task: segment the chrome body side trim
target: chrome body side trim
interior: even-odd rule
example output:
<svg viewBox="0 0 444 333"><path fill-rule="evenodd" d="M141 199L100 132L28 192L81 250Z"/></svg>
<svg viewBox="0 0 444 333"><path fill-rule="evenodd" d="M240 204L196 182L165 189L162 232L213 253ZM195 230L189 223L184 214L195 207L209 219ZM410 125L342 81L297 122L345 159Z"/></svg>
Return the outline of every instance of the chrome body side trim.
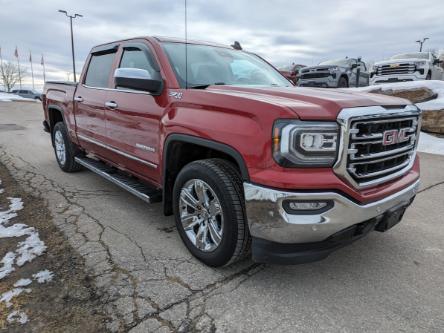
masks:
<svg viewBox="0 0 444 333"><path fill-rule="evenodd" d="M322 241L335 233L355 224L360 223L378 216L392 208L403 204L408 205L416 193L419 186L419 179L416 182L401 190L381 200L363 205L357 204L346 197L335 192L290 192L272 189L244 182L244 188L247 216L251 236L275 242L292 244L299 243L317 242ZM287 213L282 207L283 200L314 201L332 200L334 204L332 208L319 214L310 215L306 214L296 215Z"/></svg>
<svg viewBox="0 0 444 333"><path fill-rule="evenodd" d="M340 137L338 153L338 158L333 167L334 172L340 177L357 189L363 189L381 184L406 174L413 166L416 156L416 149L419 139L421 123L420 111L415 105L408 105L401 109L386 109L381 106L374 106L351 108L345 108L339 114L337 120L340 126ZM354 153L353 147L349 149L350 141L350 137L356 136L356 129L352 127L352 123L361 119L366 122L372 122L372 117L377 123L382 118L393 117L396 122L397 117L409 118L409 116L418 117L418 122L415 137L415 141L412 153L408 159L408 163L399 170L390 174L373 180L358 182L353 178L349 171L347 166L348 162L348 157ZM390 153L395 153L395 150ZM383 153L378 156L383 156Z"/></svg>
<svg viewBox="0 0 444 333"><path fill-rule="evenodd" d="M158 166L155 164L141 159L137 157L121 151L113 147L86 136L81 134L77 134L78 138L80 139L96 145L109 150L113 152L123 156L127 158L156 169Z"/></svg>

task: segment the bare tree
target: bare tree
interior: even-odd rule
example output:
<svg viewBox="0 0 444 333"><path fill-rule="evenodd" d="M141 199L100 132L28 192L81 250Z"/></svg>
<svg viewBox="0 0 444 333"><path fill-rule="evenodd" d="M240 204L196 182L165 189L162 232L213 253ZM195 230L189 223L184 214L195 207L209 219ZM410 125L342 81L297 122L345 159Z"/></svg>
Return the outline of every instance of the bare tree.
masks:
<svg viewBox="0 0 444 333"><path fill-rule="evenodd" d="M10 92L15 85L24 77L26 71L22 67L7 61L4 61L0 63L0 81L8 92Z"/></svg>

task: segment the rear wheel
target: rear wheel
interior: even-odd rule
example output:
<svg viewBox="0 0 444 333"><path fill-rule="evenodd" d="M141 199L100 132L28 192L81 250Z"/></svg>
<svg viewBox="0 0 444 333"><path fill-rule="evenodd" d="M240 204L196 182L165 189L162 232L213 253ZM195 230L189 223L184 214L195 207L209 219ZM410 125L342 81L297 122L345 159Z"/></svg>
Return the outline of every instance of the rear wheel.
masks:
<svg viewBox="0 0 444 333"><path fill-rule="evenodd" d="M347 88L348 86L348 82L346 78L344 77L340 77L339 81L338 82L338 88Z"/></svg>
<svg viewBox="0 0 444 333"><path fill-rule="evenodd" d="M173 192L173 205L177 228L182 239L189 251L197 258L209 266L217 267L231 264L242 258L248 253L250 242L250 237L246 223L242 185L241 179L236 169L229 162L219 159L209 159L192 162L183 168L176 179Z"/></svg>
<svg viewBox="0 0 444 333"><path fill-rule="evenodd" d="M75 156L79 155L79 151L77 147L72 143L68 135L66 127L63 122L58 122L54 127L52 135L53 135L53 144L56 157L59 166L63 171L68 172L74 172L79 170L83 167L75 161Z"/></svg>

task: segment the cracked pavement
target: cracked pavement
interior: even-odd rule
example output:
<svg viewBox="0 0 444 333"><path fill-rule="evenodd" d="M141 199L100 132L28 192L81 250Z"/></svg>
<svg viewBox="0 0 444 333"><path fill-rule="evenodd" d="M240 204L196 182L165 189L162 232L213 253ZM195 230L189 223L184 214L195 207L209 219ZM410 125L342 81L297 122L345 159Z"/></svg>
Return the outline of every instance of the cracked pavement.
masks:
<svg viewBox="0 0 444 333"><path fill-rule="evenodd" d="M42 129L43 112L40 104L2 102L0 109L0 160L26 190L44 198L53 216L53 221L64 233L71 244L85 259L88 272L94 279L105 310L110 318L107 326L110 331L149 332L279 332L283 331L322 332L340 331L347 332L386 332L393 331L416 332L442 332L444 325L444 221L441 211L444 201L444 156L421 154L423 178L421 188L414 203L398 226L386 233L372 233L365 238L333 254L324 261L298 266L259 265L247 260L229 268L215 269L204 266L192 257L183 245L174 227L173 217L163 217L161 204L148 205L89 171L67 174L58 169L48 135Z"/></svg>

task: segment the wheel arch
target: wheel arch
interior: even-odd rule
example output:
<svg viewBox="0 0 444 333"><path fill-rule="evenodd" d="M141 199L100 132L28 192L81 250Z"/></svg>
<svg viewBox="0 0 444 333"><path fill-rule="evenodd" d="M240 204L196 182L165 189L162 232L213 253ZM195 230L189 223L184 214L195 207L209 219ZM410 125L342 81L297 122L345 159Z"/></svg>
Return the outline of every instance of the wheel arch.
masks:
<svg viewBox="0 0 444 333"><path fill-rule="evenodd" d="M218 157L226 159L233 163L238 170L243 181L249 181L249 176L246 164L241 154L231 146L218 142L189 135L181 134L170 134L165 141L163 152L163 170L162 177L163 205L165 215L172 215L172 189L176 178L181 169L187 164L193 161L207 158Z"/></svg>
<svg viewBox="0 0 444 333"><path fill-rule="evenodd" d="M56 123L60 121L65 122L64 115L64 110L60 107L56 105L52 104L51 104L47 106L48 112L49 128L52 133L52 131Z"/></svg>

